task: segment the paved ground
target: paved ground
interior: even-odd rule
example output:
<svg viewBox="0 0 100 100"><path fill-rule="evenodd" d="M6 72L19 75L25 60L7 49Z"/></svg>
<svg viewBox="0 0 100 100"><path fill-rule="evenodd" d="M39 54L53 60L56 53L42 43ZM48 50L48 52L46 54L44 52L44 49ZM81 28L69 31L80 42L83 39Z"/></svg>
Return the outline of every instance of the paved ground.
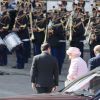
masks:
<svg viewBox="0 0 100 100"><path fill-rule="evenodd" d="M8 58L8 65L6 66L0 66L0 72L1 74L4 73L4 75L0 75L0 98L3 97L8 97L12 96L25 95L36 93L35 89L33 92L31 88L30 75L30 71L32 60L32 56L29 60L29 63L25 65L25 68L23 69L12 69L11 66L15 65L16 61L16 59L15 54L11 54L13 55L9 55ZM62 73L59 77L59 85L58 90L62 89L64 86L64 82L66 78L67 73L69 66L70 61L69 61L67 57L66 57L65 61L63 65L63 68ZM84 59L87 61L89 58L89 52L86 50L84 53Z"/></svg>

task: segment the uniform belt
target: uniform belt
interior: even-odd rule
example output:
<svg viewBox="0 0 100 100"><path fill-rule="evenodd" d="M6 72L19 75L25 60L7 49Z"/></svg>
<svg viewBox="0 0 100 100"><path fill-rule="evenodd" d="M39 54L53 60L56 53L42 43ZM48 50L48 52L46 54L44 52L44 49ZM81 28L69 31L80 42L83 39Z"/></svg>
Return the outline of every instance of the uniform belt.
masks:
<svg viewBox="0 0 100 100"><path fill-rule="evenodd" d="M84 40L80 40L80 42L84 42Z"/></svg>
<svg viewBox="0 0 100 100"><path fill-rule="evenodd" d="M59 42L66 42L66 40L59 40Z"/></svg>
<svg viewBox="0 0 100 100"><path fill-rule="evenodd" d="M31 41L28 39L22 39L22 41Z"/></svg>

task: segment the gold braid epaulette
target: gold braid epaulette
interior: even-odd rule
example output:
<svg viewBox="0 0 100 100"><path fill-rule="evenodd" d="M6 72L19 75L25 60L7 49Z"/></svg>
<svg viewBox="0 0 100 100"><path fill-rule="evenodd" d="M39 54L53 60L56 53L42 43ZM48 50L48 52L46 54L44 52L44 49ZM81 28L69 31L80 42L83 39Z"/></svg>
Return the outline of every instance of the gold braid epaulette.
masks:
<svg viewBox="0 0 100 100"><path fill-rule="evenodd" d="M6 25L6 23L2 23L3 26L3 29L8 29L9 28L9 25L8 24ZM4 20L4 22L5 22L6 19L7 19L8 16L10 18L8 14L3 16L2 20ZM6 26L5 25L6 25Z"/></svg>
<svg viewBox="0 0 100 100"><path fill-rule="evenodd" d="M8 14L6 16L5 14L2 18L3 21L5 17L5 20L8 16L10 18Z"/></svg>
<svg viewBox="0 0 100 100"><path fill-rule="evenodd" d="M19 22L21 18L22 19L25 15L26 16L25 14L22 15L17 17L16 22L17 24L21 26L21 23Z"/></svg>
<svg viewBox="0 0 100 100"><path fill-rule="evenodd" d="M20 19L26 16L26 14L24 14L22 15L17 17L17 19Z"/></svg>
<svg viewBox="0 0 100 100"><path fill-rule="evenodd" d="M24 15L17 17L16 22L17 25L18 23L19 27L21 27L25 28L26 27L26 23L25 25L23 25L19 22L22 18L26 16L27 18L26 14L22 14Z"/></svg>
<svg viewBox="0 0 100 100"><path fill-rule="evenodd" d="M21 23L17 20L16 19L16 25L17 23L20 27Z"/></svg>

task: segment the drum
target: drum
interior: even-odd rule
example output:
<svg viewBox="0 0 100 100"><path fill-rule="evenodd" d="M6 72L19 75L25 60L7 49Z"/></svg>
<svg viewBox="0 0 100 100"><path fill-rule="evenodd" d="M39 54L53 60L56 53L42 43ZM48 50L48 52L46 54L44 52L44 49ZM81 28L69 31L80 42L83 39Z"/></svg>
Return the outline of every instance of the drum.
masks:
<svg viewBox="0 0 100 100"><path fill-rule="evenodd" d="M5 45L4 42L0 36L0 45Z"/></svg>
<svg viewBox="0 0 100 100"><path fill-rule="evenodd" d="M12 51L21 44L22 44L22 42L16 33L12 32L8 34L3 40L5 43L9 51Z"/></svg>

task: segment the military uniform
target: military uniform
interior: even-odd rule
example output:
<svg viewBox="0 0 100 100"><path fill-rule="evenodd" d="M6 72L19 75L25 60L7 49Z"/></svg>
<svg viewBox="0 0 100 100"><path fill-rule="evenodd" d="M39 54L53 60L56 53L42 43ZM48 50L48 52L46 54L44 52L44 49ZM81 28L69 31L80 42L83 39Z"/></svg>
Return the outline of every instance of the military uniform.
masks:
<svg viewBox="0 0 100 100"><path fill-rule="evenodd" d="M83 49L84 49L84 44L83 44L83 40L86 38L84 37L85 29L81 20L81 18L76 18L75 23L77 25L78 23L80 23L78 26L73 27L73 32L72 32L72 40L70 41L70 46L72 46L72 47L78 47L80 50L81 51L81 57L83 57ZM81 23L80 23L81 22Z"/></svg>
<svg viewBox="0 0 100 100"><path fill-rule="evenodd" d="M45 30L44 32L46 25L45 20L42 18L40 18L41 21L39 23L39 18L37 24L36 22L36 27L34 27L33 32L34 37L33 46L33 50L34 56L40 54L41 52L41 43L42 45L44 40L45 34Z"/></svg>
<svg viewBox="0 0 100 100"><path fill-rule="evenodd" d="M0 19L0 35L1 39L4 39L7 34L8 36L9 32L8 33L10 19L8 12L6 11L4 11ZM0 45L0 65L2 66L7 65L7 58L8 50L6 46L4 45Z"/></svg>
<svg viewBox="0 0 100 100"><path fill-rule="evenodd" d="M66 50L66 43L65 39L66 35L65 37L65 32L63 28L62 24L60 24L60 20L58 20L54 22L55 27L54 25L52 28L53 32L52 34L49 34L48 41L50 43L51 47L51 51L52 55L56 57L58 61L59 69L59 74L61 74L62 66L63 68L63 63L65 58ZM59 24L58 25L55 24Z"/></svg>
<svg viewBox="0 0 100 100"><path fill-rule="evenodd" d="M89 43L90 49L90 55L91 59L93 57L95 57L94 51L93 50L95 46L100 44L100 22L99 20L99 23L94 23L93 25L93 29L92 33L90 37ZM96 22L97 19L96 18L98 17L95 17L94 21ZM100 18L99 16L98 18L100 21Z"/></svg>
<svg viewBox="0 0 100 100"><path fill-rule="evenodd" d="M17 62L17 66L16 67L20 69L24 68L25 63L29 62L28 61L29 56L30 58L30 48L31 50L30 43L29 34L28 29L28 25L27 27L28 23L28 18L26 14L25 14L23 10L20 10L18 13L17 20L15 22L15 26L18 30L17 33L22 42L22 43L16 50Z"/></svg>

